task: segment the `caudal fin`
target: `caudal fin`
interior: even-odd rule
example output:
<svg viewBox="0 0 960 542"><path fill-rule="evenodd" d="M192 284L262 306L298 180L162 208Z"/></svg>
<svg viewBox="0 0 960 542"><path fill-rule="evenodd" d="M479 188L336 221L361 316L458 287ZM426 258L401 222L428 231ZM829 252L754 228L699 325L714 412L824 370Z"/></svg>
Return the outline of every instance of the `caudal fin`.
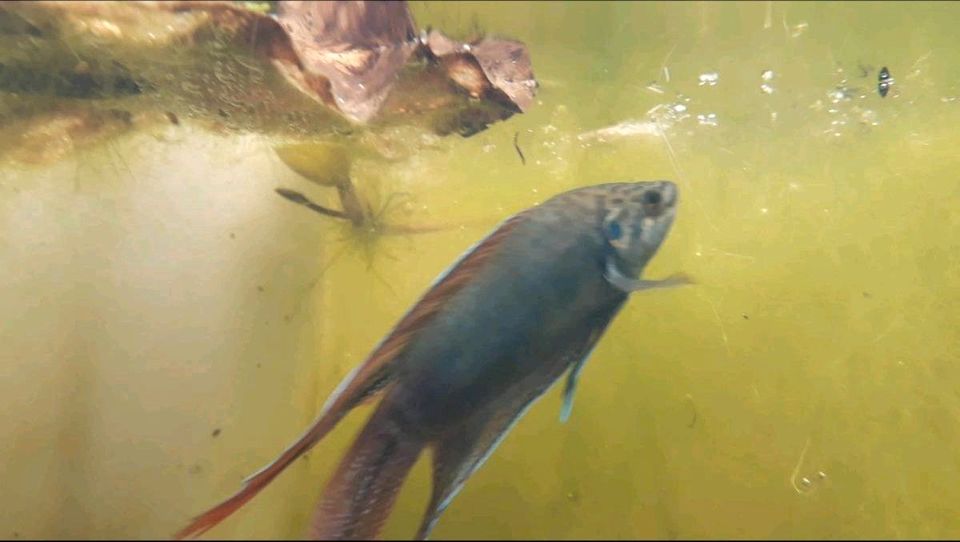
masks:
<svg viewBox="0 0 960 542"><path fill-rule="evenodd" d="M286 468L328 434L339 421L354 407L369 399L384 388L391 377L387 370L393 358L383 361L375 356L347 378L333 395L321 414L311 427L292 445L271 463L245 480L241 489L229 498L192 520L190 524L173 536L177 540L196 537L217 525L254 497Z"/></svg>
<svg viewBox="0 0 960 542"><path fill-rule="evenodd" d="M175 540L197 537L218 524L233 513L251 499L265 487L288 466L300 456L307 451L328 432L337 421L322 417L313 427L273 462L244 481L243 487L231 497L199 516L193 519L191 523L174 536Z"/></svg>
<svg viewBox="0 0 960 542"><path fill-rule="evenodd" d="M403 482L424 448L424 440L403 431L394 421L392 408L389 404L381 403L342 461L328 484L315 513L309 535L313 540L371 540L377 536L387 519Z"/></svg>

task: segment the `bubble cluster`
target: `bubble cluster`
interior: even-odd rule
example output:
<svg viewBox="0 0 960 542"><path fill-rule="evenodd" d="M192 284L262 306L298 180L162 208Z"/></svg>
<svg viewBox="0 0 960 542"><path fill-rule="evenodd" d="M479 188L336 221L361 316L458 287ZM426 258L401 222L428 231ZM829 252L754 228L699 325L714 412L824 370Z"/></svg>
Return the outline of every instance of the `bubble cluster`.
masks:
<svg viewBox="0 0 960 542"><path fill-rule="evenodd" d="M717 114L713 113L709 113L705 114L698 114L697 119L699 124L705 126L718 126Z"/></svg>
<svg viewBox="0 0 960 542"><path fill-rule="evenodd" d="M838 68L836 73L841 79L825 92L825 99L817 99L809 108L815 111L827 113L827 126L821 132L827 136L837 138L848 134L853 130L860 130L872 128L880 125L880 117L876 111L866 106L867 100L875 97L868 88L854 85L845 77L843 68Z"/></svg>
<svg viewBox="0 0 960 542"><path fill-rule="evenodd" d="M700 86L713 86L717 85L719 78L719 74L716 72L708 72L700 75L698 79Z"/></svg>
<svg viewBox="0 0 960 542"><path fill-rule="evenodd" d="M775 75L773 71L768 69L761 72L761 78L763 82L760 86L761 91L766 94L772 94L775 90L771 83Z"/></svg>

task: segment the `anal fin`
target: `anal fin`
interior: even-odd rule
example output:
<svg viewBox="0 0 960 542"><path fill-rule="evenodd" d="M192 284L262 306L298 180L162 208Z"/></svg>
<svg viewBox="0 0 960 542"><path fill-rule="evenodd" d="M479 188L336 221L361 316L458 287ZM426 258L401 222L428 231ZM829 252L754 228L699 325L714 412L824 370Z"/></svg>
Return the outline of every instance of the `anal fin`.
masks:
<svg viewBox="0 0 960 542"><path fill-rule="evenodd" d="M442 514L462 488L469 477L480 468L508 433L513 426L542 394L545 389L523 397L509 405L494 409L493 405L475 414L461 426L443 436L433 447L433 493L416 538L423 541L427 538Z"/></svg>
<svg viewBox="0 0 960 542"><path fill-rule="evenodd" d="M512 428L533 404L556 380L562 373L562 369L558 375L540 374L528 381L514 383L512 389L507 390L433 443L433 493L417 535L418 540L426 539L443 513L470 477L480 468ZM564 407L561 414L561 420L569 415L578 376L590 354L612 319L626 300L625 295L593 314L585 316L575 328L564 334L564 340L542 360L545 367L570 367L564 397Z"/></svg>
<svg viewBox="0 0 960 542"><path fill-rule="evenodd" d="M573 342L570 354L571 365L565 385L560 415L560 422L564 423L568 421L572 411L574 397L580 373L587 362L613 316L613 312L605 317L599 318L592 327L588 328L589 332L579 341Z"/></svg>
<svg viewBox="0 0 960 542"><path fill-rule="evenodd" d="M575 392L579 374L589 358L592 348L570 368L563 393L563 402L561 407L560 418L560 423L566 423L568 420L572 411Z"/></svg>

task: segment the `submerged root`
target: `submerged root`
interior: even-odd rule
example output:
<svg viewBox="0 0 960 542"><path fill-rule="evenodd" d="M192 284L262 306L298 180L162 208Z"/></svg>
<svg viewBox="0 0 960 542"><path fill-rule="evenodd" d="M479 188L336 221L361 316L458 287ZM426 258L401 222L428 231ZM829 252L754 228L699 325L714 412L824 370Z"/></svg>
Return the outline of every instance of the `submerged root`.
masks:
<svg viewBox="0 0 960 542"><path fill-rule="evenodd" d="M346 213L321 206L309 200L306 196L299 192L283 188L277 188L275 191L281 196L293 202L304 206L320 214L336 218L347 219L351 218Z"/></svg>
<svg viewBox="0 0 960 542"><path fill-rule="evenodd" d="M336 219L340 227L340 234L332 245L337 245L314 279L305 285L297 297L299 301L293 312L299 315L305 301L310 298L313 290L332 266L344 255L356 255L366 262L366 269L381 283L396 295L390 283L375 267L375 261L382 256L394 261L398 259L381 242L386 237L408 236L446 231L490 224L488 220L474 220L456 224L402 224L394 222L391 217L397 209L397 204L413 195L405 192L395 192L387 196L376 212L372 211L372 206L355 191L351 182L347 180L337 185L343 211L318 204L300 192L285 188L275 188L277 194L289 201L298 204L326 217Z"/></svg>

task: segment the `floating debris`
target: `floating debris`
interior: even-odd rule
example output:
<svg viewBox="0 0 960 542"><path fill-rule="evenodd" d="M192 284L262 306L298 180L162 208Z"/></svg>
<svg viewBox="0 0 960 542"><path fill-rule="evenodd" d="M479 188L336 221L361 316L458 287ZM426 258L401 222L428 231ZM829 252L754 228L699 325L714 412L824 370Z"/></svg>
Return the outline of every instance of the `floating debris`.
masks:
<svg viewBox="0 0 960 542"><path fill-rule="evenodd" d="M774 91L774 87L766 83L762 83L760 88L763 93L768 94L772 94Z"/></svg>
<svg viewBox="0 0 960 542"><path fill-rule="evenodd" d="M767 82L771 81L774 77L774 75L775 75L773 71L769 69L762 71L761 76L762 80Z"/></svg>
<svg viewBox="0 0 960 542"><path fill-rule="evenodd" d="M657 94L664 94L665 92L662 87L660 87L655 81L644 87L648 90Z"/></svg>
<svg viewBox="0 0 960 542"><path fill-rule="evenodd" d="M717 72L710 72L699 75L699 86L714 86L718 83L719 75Z"/></svg>
<svg viewBox="0 0 960 542"><path fill-rule="evenodd" d="M615 125L580 134L576 137L582 141L586 141L595 140L604 141L610 138L637 136L651 136L660 137L661 133L659 126L656 122L646 121L625 121Z"/></svg>
<svg viewBox="0 0 960 542"><path fill-rule="evenodd" d="M878 76L878 93L883 99L888 93L890 88L894 84L894 80L891 75L887 67L882 67Z"/></svg>

